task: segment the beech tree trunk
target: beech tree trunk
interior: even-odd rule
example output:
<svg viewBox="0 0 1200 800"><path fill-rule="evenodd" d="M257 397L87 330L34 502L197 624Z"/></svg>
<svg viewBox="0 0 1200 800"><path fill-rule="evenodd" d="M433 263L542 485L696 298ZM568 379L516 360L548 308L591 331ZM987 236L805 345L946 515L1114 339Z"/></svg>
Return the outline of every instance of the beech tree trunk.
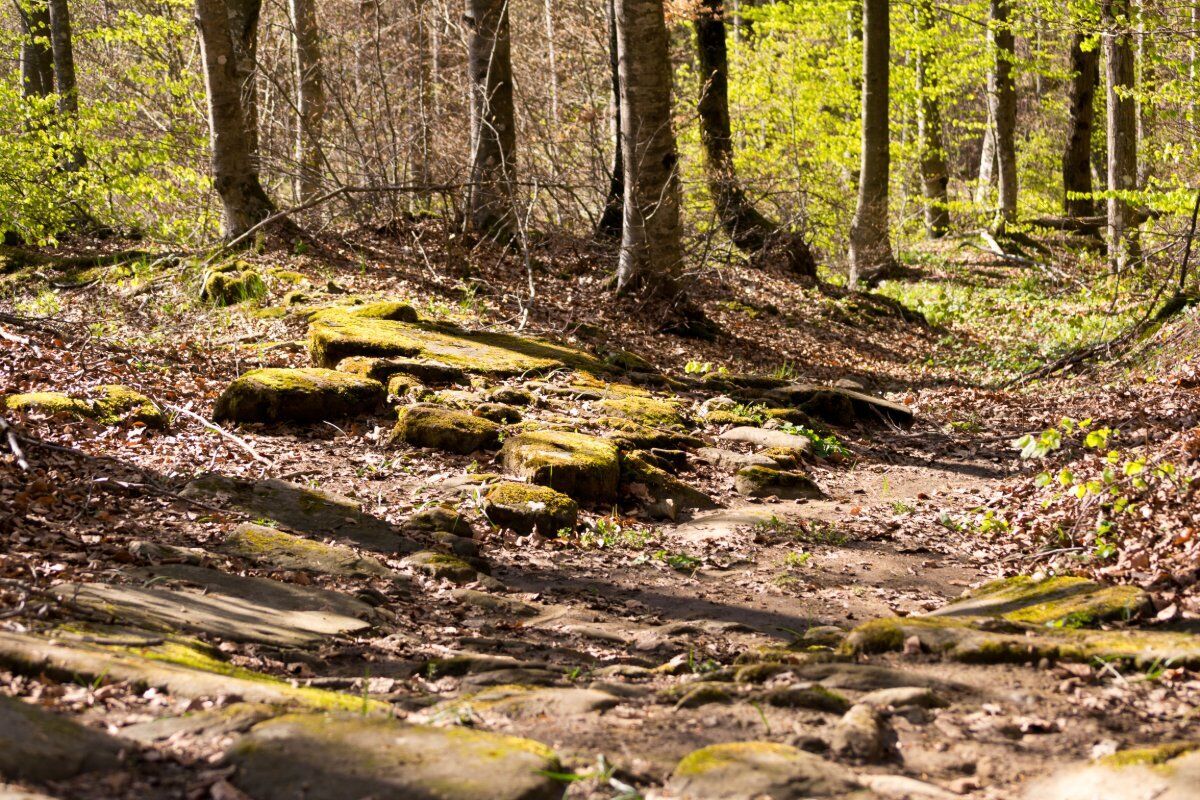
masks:
<svg viewBox="0 0 1200 800"><path fill-rule="evenodd" d="M258 152L257 46L258 42L258 27L261 11L262 0L225 0L237 81L244 110L243 114L246 133L252 154L257 158Z"/></svg>
<svg viewBox="0 0 1200 800"><path fill-rule="evenodd" d="M1064 194L1063 206L1064 214L1069 217L1093 216L1096 212L1095 202L1091 195L1093 191L1091 158L1092 154L1091 140L1094 124L1094 98L1099 79L1100 49L1094 45L1085 51L1084 47L1087 37L1077 33L1072 40L1070 55L1072 78L1069 93L1069 120L1067 141L1062 163ZM1072 194L1088 196L1072 198Z"/></svg>
<svg viewBox="0 0 1200 800"><path fill-rule="evenodd" d="M890 29L888 0L863 0L863 54L861 135L862 145L858 199L850 231L850 285L855 286L861 281L871 286L887 275L895 266L888 228L889 182L890 159L889 150L889 67Z"/></svg>
<svg viewBox="0 0 1200 800"><path fill-rule="evenodd" d="M616 283L618 292L641 290L651 296L668 297L678 294L683 258L677 148L671 122L672 72L663 0L615 0L621 100L622 143L624 158L624 191L622 241Z"/></svg>
<svg viewBox="0 0 1200 800"><path fill-rule="evenodd" d="M615 9L615 0L606 0L606 10L609 38L610 80L611 84L610 111L611 132L613 150L609 173L610 175L609 186L602 214L597 226L597 236L616 238L621 235L623 222L624 174L621 115L621 99L618 48Z"/></svg>
<svg viewBox="0 0 1200 800"><path fill-rule="evenodd" d="M256 155L247 117L252 112L243 103L243 85L232 33L230 8L225 0L196 0L196 20L200 35L201 53L207 93L214 187L221 201L223 212L223 233L229 239L236 238L275 210L260 182Z"/></svg>
<svg viewBox="0 0 1200 800"><path fill-rule="evenodd" d="M1107 86L1107 137L1108 145L1107 182L1109 191L1127 192L1137 189L1137 139L1135 102L1132 94L1134 87L1134 55L1129 16L1129 0L1105 0L1102 5ZM1109 197L1107 207L1107 214L1110 260L1119 270L1137 258L1136 224L1133 209L1128 201L1119 197Z"/></svg>
<svg viewBox="0 0 1200 800"><path fill-rule="evenodd" d="M949 173L943 141L943 130L936 77L929 68L933 50L931 39L936 25L932 0L917 0L914 13L917 30L923 35L916 56L916 82L919 99L918 110L918 136L920 152L920 167L924 199L924 217L927 234L932 238L940 238L950 231L949 199L948 195Z"/></svg>
<svg viewBox="0 0 1200 800"><path fill-rule="evenodd" d="M50 15L48 2L39 2L29 5L19 2L17 6L22 30L20 61L23 97L44 97L54 92L54 72L52 52L50 46Z"/></svg>
<svg viewBox="0 0 1200 800"><path fill-rule="evenodd" d="M68 123L73 123L78 117L78 98L73 50L73 41L70 15L67 0L48 0L48 6L51 50L54 64L54 78L58 112ZM81 147L73 147L65 165L66 169L73 171L82 168L85 162Z"/></svg>
<svg viewBox="0 0 1200 800"><path fill-rule="evenodd" d="M320 46L320 37L314 0L290 0L293 31L293 46L297 91L297 123L296 160L299 173L295 183L296 196L301 201L311 200L321 189L321 142L326 104Z"/></svg>
<svg viewBox="0 0 1200 800"><path fill-rule="evenodd" d="M986 104L986 111L987 117L981 142L980 159L974 201L977 205L981 205L988 201L988 197L995 182L996 151L995 124L992 105L990 99ZM992 83L991 75L989 70L988 85Z"/></svg>
<svg viewBox="0 0 1200 800"><path fill-rule="evenodd" d="M1011 0L990 0L990 17L989 34L994 62L990 76L989 97L995 128L996 161L998 176L998 219L999 227L1016 219L1017 205L1017 170L1015 144L1016 110L1016 89L1012 71L1015 58L1015 40L1009 17Z"/></svg>
<svg viewBox="0 0 1200 800"><path fill-rule="evenodd" d="M468 55L471 119L471 184L467 193L465 228L471 232L502 238L511 235L514 216L515 135L508 0L467 0L465 21L469 32Z"/></svg>
<svg viewBox="0 0 1200 800"><path fill-rule="evenodd" d="M739 183L735 169L728 95L728 64L724 0L701 0L695 20L700 82L700 94L698 108L701 141L705 152L708 188L722 226L735 245L743 251L761 255L782 248L792 270L811 276L816 275L815 260L807 245L800 237L781 230L779 224L767 218L754 206Z"/></svg>

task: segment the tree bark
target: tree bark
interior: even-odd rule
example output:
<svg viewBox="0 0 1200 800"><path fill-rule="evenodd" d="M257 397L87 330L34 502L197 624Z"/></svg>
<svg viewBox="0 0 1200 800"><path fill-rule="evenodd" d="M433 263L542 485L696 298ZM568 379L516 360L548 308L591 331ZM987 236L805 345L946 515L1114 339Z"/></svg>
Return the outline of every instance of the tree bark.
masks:
<svg viewBox="0 0 1200 800"><path fill-rule="evenodd" d="M1112 192L1128 192L1137 189L1137 142L1135 101L1132 95L1134 88L1134 58L1129 15L1129 0L1105 0L1102 5L1106 67L1108 161L1107 166L1107 189ZM1133 209L1128 200L1115 196L1108 199L1107 209L1110 258L1115 268L1120 269L1137 258L1136 224Z"/></svg>
<svg viewBox="0 0 1200 800"><path fill-rule="evenodd" d="M1016 89L1012 70L1015 59L1015 40L1009 17L1011 0L990 0L989 35L994 62L990 75L989 100L995 125L996 162L998 169L998 222L1000 227L1016 219L1017 207L1017 171L1015 141L1016 113Z"/></svg>
<svg viewBox="0 0 1200 800"><path fill-rule="evenodd" d="M615 0L621 99L622 142L624 157L624 192L622 242L616 282L618 292L642 290L648 295L669 298L678 293L683 261L677 146L671 123L672 72L663 0Z"/></svg>
<svg viewBox="0 0 1200 800"><path fill-rule="evenodd" d="M21 2L16 3L20 18L22 38L20 56L23 97L44 97L54 92L54 76L53 57L50 45L50 19L49 4L43 1L27 5Z"/></svg>
<svg viewBox="0 0 1200 800"><path fill-rule="evenodd" d="M234 239L275 210L260 183L256 154L248 130L247 115L251 111L243 105L243 90L230 24L230 10L225 0L196 0L196 20L200 35L201 53L207 93L214 187L221 201L223 212L223 232L227 239Z"/></svg>
<svg viewBox="0 0 1200 800"><path fill-rule="evenodd" d="M304 202L315 196L321 189L321 143L326 105L323 70L320 47L320 37L314 0L290 0L293 31L293 48L296 74L297 98L296 160L299 173L295 182L295 192L298 200Z"/></svg>
<svg viewBox="0 0 1200 800"><path fill-rule="evenodd" d="M980 158L974 197L975 205L982 205L987 201L995 180L996 151L995 124L992 105L989 99L986 105L986 118L985 127L981 141ZM989 69L988 86L993 82Z"/></svg>
<svg viewBox="0 0 1200 800"><path fill-rule="evenodd" d="M1099 79L1100 50L1096 45L1084 50L1087 38L1084 34L1075 34L1072 40L1070 55L1072 75L1069 97L1069 121L1067 142L1062 163L1064 192L1063 209L1067 217L1087 217L1096 214L1095 201L1091 196L1093 189L1091 170L1092 147L1091 140L1094 124L1094 98ZM1088 196L1072 198L1072 194Z"/></svg>
<svg viewBox="0 0 1200 800"><path fill-rule="evenodd" d="M815 275L815 261L807 245L798 237L781 230L779 224L769 219L754 206L739 183L735 169L728 95L728 63L724 0L701 0L694 20L700 79L698 110L701 142L705 152L707 183L720 223L735 245L743 251L761 255L784 244L790 268L810 276Z"/></svg>
<svg viewBox="0 0 1200 800"><path fill-rule="evenodd" d="M850 233L850 285L855 286L861 281L872 286L895 268L888 227L889 177L890 165L889 142L889 67L890 29L888 0L863 0L863 53L861 135L862 147L858 199Z"/></svg>
<svg viewBox="0 0 1200 800"><path fill-rule="evenodd" d="M609 186L602 214L597 226L597 236L615 238L621 235L623 222L624 174L621 115L621 99L618 48L615 9L615 0L605 0L609 37L610 80L611 84L610 111L611 133L613 148L610 170Z"/></svg>
<svg viewBox="0 0 1200 800"><path fill-rule="evenodd" d="M471 110L471 185L467 190L465 227L471 232L502 238L511 235L514 216L515 133L508 0L467 0L466 21L469 33L468 58Z"/></svg>
<svg viewBox="0 0 1200 800"><path fill-rule="evenodd" d="M918 113L918 136L920 152L920 167L924 199L924 218L927 235L935 239L940 238L950 231L949 199L948 195L949 171L943 141L943 130L936 76L930 68L933 52L932 39L934 35L935 19L932 0L917 0L915 11L916 28L922 37L916 56L916 86L919 98Z"/></svg>
<svg viewBox="0 0 1200 800"><path fill-rule="evenodd" d="M57 109L59 114L70 126L78 119L78 97L73 50L73 40L70 13L66 0L49 0L48 5L51 49L54 65L55 90L57 94ZM65 168L73 172L83 167L85 160L82 149L76 146L71 149Z"/></svg>
<svg viewBox="0 0 1200 800"><path fill-rule="evenodd" d="M225 0L232 52L235 65L237 85L240 90L245 131L251 152L256 159L259 151L258 143L257 49L258 41L258 27L261 11L262 0Z"/></svg>

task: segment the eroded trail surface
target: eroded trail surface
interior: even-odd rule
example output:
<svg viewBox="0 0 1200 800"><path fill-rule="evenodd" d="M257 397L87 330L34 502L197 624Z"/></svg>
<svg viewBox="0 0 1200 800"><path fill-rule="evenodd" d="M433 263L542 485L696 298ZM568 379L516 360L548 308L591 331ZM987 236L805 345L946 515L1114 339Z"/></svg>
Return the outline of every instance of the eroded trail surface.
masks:
<svg viewBox="0 0 1200 800"><path fill-rule="evenodd" d="M319 308L306 316L306 354L224 384L211 415L237 433L181 448L171 430L192 420L133 393L9 395L5 407L26 419L38 477L25 489L9 555L28 560L38 582L0 631L0 773L13 784L0 797L173 797L256 800L626 798L1193 798L1200 795L1197 713L1200 640L1193 632L1138 626L1148 600L1140 590L1037 574L1012 576L967 524L1014 465L1005 435L952 429L919 408L866 393L852 383L812 385L761 375L666 376L628 352L598 354L511 334L471 331L425 318L401 302ZM123 454L37 444L65 429L143 446L171 463L159 474ZM62 566L38 575L33 553L58 546Z"/></svg>

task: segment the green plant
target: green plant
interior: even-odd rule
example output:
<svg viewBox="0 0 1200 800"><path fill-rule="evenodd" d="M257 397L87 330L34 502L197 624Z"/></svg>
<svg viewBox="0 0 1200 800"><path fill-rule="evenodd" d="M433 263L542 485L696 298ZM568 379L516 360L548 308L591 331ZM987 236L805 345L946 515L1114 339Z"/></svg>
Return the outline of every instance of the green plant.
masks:
<svg viewBox="0 0 1200 800"><path fill-rule="evenodd" d="M788 552L784 559L784 565L789 568L799 568L805 566L812 558L812 553L801 551Z"/></svg>
<svg viewBox="0 0 1200 800"><path fill-rule="evenodd" d="M852 453L832 434L823 436L805 426L787 422L782 422L779 427L783 431L790 434L807 437L812 443L814 455L824 458L835 456L848 457Z"/></svg>

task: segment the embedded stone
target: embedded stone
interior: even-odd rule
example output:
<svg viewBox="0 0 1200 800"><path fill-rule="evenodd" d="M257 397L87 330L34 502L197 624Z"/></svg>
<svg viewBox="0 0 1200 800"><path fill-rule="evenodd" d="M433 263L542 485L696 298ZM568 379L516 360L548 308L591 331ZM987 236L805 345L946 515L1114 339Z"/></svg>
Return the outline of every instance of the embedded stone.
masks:
<svg viewBox="0 0 1200 800"><path fill-rule="evenodd" d="M473 538L474 531L468 519L453 507L442 505L433 505L419 510L403 523L405 530L430 532L444 531L466 538Z"/></svg>
<svg viewBox="0 0 1200 800"><path fill-rule="evenodd" d="M769 797L773 800L805 800L809 798L834 797L850 792L859 786L848 769L797 748L772 742L750 741L714 745L694 751L681 760L672 774L666 787L675 795L696 800L744 800L751 797Z"/></svg>
<svg viewBox="0 0 1200 800"><path fill-rule="evenodd" d="M889 737L890 732L878 711L872 706L860 703L850 708L834 727L830 742L830 748L833 753L842 757L853 758L868 762L881 761L889 755L892 747Z"/></svg>
<svg viewBox="0 0 1200 800"><path fill-rule="evenodd" d="M768 691L765 697L766 702L773 706L789 708L801 708L830 713L842 714L849 710L851 704L844 696L827 688L817 685L795 685L781 687Z"/></svg>
<svg viewBox="0 0 1200 800"><path fill-rule="evenodd" d="M405 558L402 562L405 566L419 573L436 580L443 580L457 584L473 583L478 577L478 570L460 557L431 551L421 551Z"/></svg>
<svg viewBox="0 0 1200 800"><path fill-rule="evenodd" d="M1066 576L1035 579L1029 576L1020 575L988 583L933 612L928 616L977 617L1000 617L1010 621L1057 627L1092 627L1105 621L1126 621L1153 608L1148 593L1135 586L1103 585L1083 578Z"/></svg>
<svg viewBox="0 0 1200 800"><path fill-rule="evenodd" d="M504 443L501 452L505 471L534 483L550 487L581 502L611 502L616 500L620 473L617 447L606 440L582 434L563 431L545 430L524 433L509 437Z"/></svg>
<svg viewBox="0 0 1200 800"><path fill-rule="evenodd" d="M511 529L521 534L529 534L535 530L543 536L552 537L562 530L574 530L578 520L578 504L568 496L546 486L508 481L503 481L492 486L485 497L482 510L490 521L502 527Z"/></svg>
<svg viewBox="0 0 1200 800"><path fill-rule="evenodd" d="M727 441L733 441L744 442L766 448L784 447L811 453L812 447L812 441L807 437L778 430L754 427L736 427L722 433L718 438Z"/></svg>
<svg viewBox="0 0 1200 800"><path fill-rule="evenodd" d="M70 719L50 712L16 698L0 695L0 776L8 779L40 782L65 779L86 772L115 769L120 766L121 742L105 733L84 727Z"/></svg>
<svg viewBox="0 0 1200 800"><path fill-rule="evenodd" d="M710 510L717 507L717 503L704 493L686 484L664 470L652 464L638 453L625 453L621 459L621 481L633 495L647 502L652 507L656 504L663 504L663 508L670 509L671 513L666 516L672 518L680 511L693 509Z"/></svg>
<svg viewBox="0 0 1200 800"><path fill-rule="evenodd" d="M329 575L353 577L385 577L391 575L391 570L375 559L362 557L349 547L315 541L256 524L242 524L227 538L222 548L225 552L259 563L282 569L311 571Z"/></svg>
<svg viewBox="0 0 1200 800"><path fill-rule="evenodd" d="M496 403L483 403L476 406L473 410L473 414L500 424L513 424L521 421L523 416L520 410L512 406Z"/></svg>
<svg viewBox="0 0 1200 800"><path fill-rule="evenodd" d="M488 402L520 407L532 405L535 399L533 394L527 390L509 386L496 386L484 392L483 399Z"/></svg>
<svg viewBox="0 0 1200 800"><path fill-rule="evenodd" d="M379 382L335 370L309 368L301 369L268 368L251 371L234 380L216 401L213 417L217 421L274 423L279 422L312 422L342 418L375 410L385 399L384 388Z"/></svg>
<svg viewBox="0 0 1200 800"><path fill-rule="evenodd" d="M713 447L706 447L698 449L696 454L698 458L705 462L721 468L739 469L743 467L754 466L775 467L776 463L773 459L762 454L752 453L746 454L735 451Z"/></svg>
<svg viewBox="0 0 1200 800"><path fill-rule="evenodd" d="M740 494L751 497L765 497L774 496L783 499L818 499L825 495L807 474L801 472L782 470L759 466L751 466L740 469L735 476L735 489Z"/></svg>
<svg viewBox="0 0 1200 800"><path fill-rule="evenodd" d="M480 450L493 449L499 445L500 427L495 423L474 415L432 405L421 404L403 407L398 410L398 421L392 433L393 440L404 442L417 447L426 447L457 454L466 455Z"/></svg>
<svg viewBox="0 0 1200 800"><path fill-rule="evenodd" d="M885 422L903 426L911 425L916 417L908 407L898 403L850 389L797 383L769 391L768 396L784 405L794 407L811 416L834 425L850 425L858 422L879 424Z"/></svg>

